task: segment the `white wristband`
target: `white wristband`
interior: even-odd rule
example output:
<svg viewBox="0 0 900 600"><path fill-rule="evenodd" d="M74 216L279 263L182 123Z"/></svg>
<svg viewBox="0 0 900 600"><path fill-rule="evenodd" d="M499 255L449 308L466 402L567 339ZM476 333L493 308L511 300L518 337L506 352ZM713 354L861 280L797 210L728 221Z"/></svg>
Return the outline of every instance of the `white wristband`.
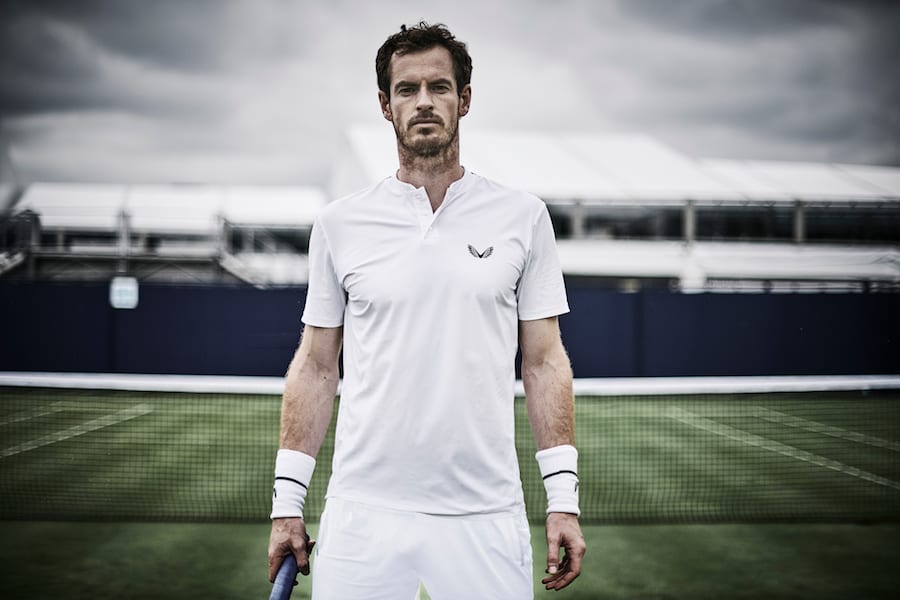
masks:
<svg viewBox="0 0 900 600"><path fill-rule="evenodd" d="M316 463L314 458L302 452L286 449L279 449L276 456L275 467L275 479L273 489L271 519L290 517L302 517L305 500L309 485Z"/></svg>
<svg viewBox="0 0 900 600"><path fill-rule="evenodd" d="M548 499L547 513L560 512L580 515L578 492L577 460L578 456L577 449L570 445L562 445L538 451L535 456L540 469Z"/></svg>

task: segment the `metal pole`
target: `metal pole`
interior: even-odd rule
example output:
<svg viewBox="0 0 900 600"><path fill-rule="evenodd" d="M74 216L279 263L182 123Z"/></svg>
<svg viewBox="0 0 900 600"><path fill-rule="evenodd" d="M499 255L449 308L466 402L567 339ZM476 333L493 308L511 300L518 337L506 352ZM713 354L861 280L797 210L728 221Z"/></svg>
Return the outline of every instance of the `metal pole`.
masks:
<svg viewBox="0 0 900 600"><path fill-rule="evenodd" d="M795 200L794 205L793 232L794 242L799 244L806 242L805 207L801 200Z"/></svg>
<svg viewBox="0 0 900 600"><path fill-rule="evenodd" d="M127 211L123 208L118 215L118 252L119 258L117 268L117 273L127 273L128 269L128 260L130 241L130 217Z"/></svg>
<svg viewBox="0 0 900 600"><path fill-rule="evenodd" d="M684 241L688 243L694 243L696 236L696 210L695 201L692 199L688 199L684 207L683 216L683 231Z"/></svg>
<svg viewBox="0 0 900 600"><path fill-rule="evenodd" d="M576 199L574 203L571 215L572 215L572 239L580 239L584 238L586 234L585 219L585 209L582 201L577 199Z"/></svg>

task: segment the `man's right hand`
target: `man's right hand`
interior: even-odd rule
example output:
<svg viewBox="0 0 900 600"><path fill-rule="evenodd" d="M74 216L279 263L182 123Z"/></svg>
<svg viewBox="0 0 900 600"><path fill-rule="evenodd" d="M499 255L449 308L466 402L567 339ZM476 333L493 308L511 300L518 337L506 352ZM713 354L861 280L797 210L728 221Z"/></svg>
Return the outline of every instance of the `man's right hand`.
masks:
<svg viewBox="0 0 900 600"><path fill-rule="evenodd" d="M297 563L299 572L304 575L308 575L310 571L309 557L315 544L315 540L310 540L307 534L304 520L300 518L278 518L272 520L272 527L268 549L269 581L273 583L277 573L285 557L292 554Z"/></svg>

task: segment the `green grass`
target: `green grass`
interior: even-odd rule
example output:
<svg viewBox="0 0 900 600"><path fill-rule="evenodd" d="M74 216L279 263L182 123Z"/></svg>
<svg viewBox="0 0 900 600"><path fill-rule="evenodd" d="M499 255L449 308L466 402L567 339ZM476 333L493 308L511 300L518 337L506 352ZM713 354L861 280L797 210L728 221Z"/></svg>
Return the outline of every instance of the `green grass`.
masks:
<svg viewBox="0 0 900 600"><path fill-rule="evenodd" d="M576 404L583 521L588 523L717 522L786 520L831 521L896 519L900 513L900 392L864 395L859 393L580 398ZM279 397L267 396L0 389L0 433L2 437L0 519L260 522L269 510L272 469L278 435ZM515 402L519 456L528 512L536 520L541 519L545 500L522 400ZM306 509L312 519L321 513L333 441L333 425L320 454ZM121 419L117 416L131 409L137 417ZM85 433L88 424L100 422L105 425Z"/></svg>
<svg viewBox="0 0 900 600"><path fill-rule="evenodd" d="M715 525L584 526L589 549L583 575L569 589L558 593L543 592L538 582L544 553L541 527L534 528L536 598L579 600L814 598L821 599L893 599L900 583L896 567L900 562L900 525ZM185 598L247 599L267 597L270 587L266 579L265 555L268 533L267 524L194 524L19 522L0 522L0 577L4 597L22 599L55 598L100 600L114 598L171 600ZM309 599L309 582L304 580L296 589L293 598Z"/></svg>
<svg viewBox="0 0 900 600"><path fill-rule="evenodd" d="M677 397L580 398L576 406L580 461L582 520L589 547L584 573L571 589L553 596L572 600L712 598L888 598L899 588L900 534L900 393L855 393ZM272 396L245 397L222 395L0 389L0 569L3 598L261 598L269 592L265 562L272 469L278 434L279 398ZM529 515L541 520L544 498L522 401L516 402L518 447ZM333 427L320 455L307 503L307 514L314 519L321 509L333 442ZM538 584L546 548L535 544L537 598L550 597ZM297 588L296 598L308 598L308 581ZM869 526L846 524L852 520L886 522ZM532 539L543 540L539 527Z"/></svg>

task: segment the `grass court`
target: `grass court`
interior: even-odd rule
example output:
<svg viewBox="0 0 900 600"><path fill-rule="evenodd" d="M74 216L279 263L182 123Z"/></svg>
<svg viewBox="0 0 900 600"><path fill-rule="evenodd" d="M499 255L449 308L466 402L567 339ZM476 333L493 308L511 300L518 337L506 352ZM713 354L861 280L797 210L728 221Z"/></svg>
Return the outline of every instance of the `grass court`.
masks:
<svg viewBox="0 0 900 600"><path fill-rule="evenodd" d="M900 395L893 391L864 394L855 392L578 398L577 419L583 519L589 550L585 572L564 598L883 598L897 589L896 565L900 556ZM261 597L269 592L265 574L266 519L278 425L279 397L273 396L1 388L0 393L0 476L4 490L0 501L3 595L18 598L106 598ZM522 401L516 402L521 467L538 566L545 556L540 523L544 500ZM307 514L313 520L321 509L328 468L319 468L311 486ZM319 458L325 466L334 443L331 433ZM295 598L308 597L308 583L295 590Z"/></svg>

